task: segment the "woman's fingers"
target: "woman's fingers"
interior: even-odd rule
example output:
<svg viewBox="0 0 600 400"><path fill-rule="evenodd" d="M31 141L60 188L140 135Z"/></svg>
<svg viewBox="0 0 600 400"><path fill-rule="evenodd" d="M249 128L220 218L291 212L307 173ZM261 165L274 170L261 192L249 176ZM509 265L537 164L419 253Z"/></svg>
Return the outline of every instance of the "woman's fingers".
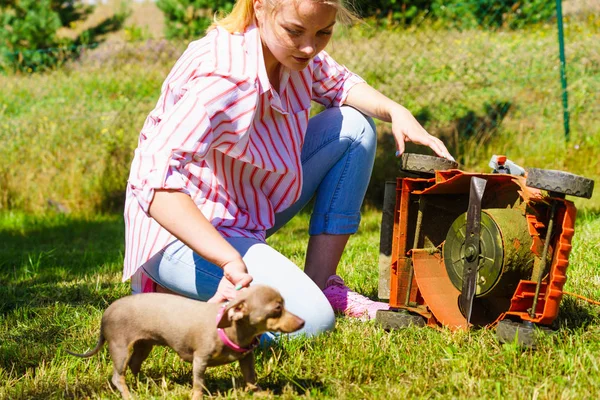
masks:
<svg viewBox="0 0 600 400"><path fill-rule="evenodd" d="M451 154L449 152L444 144L440 139L436 137L431 135L424 130L423 129L423 134L415 138L411 138L407 135L401 133L396 141L397 145L397 149L396 156L400 156L404 152L405 148L405 142L408 141L430 147L434 151L437 156L445 158L450 160L455 161Z"/></svg>
<svg viewBox="0 0 600 400"><path fill-rule="evenodd" d="M214 296L207 301L210 303L218 303L234 299L237 293L235 288L231 281L230 281L225 277L223 277L220 282L218 286L217 290Z"/></svg>
<svg viewBox="0 0 600 400"><path fill-rule="evenodd" d="M438 156L454 161L454 159L447 149L443 142L437 138L433 137L432 136L433 140L432 140L429 146Z"/></svg>
<svg viewBox="0 0 600 400"><path fill-rule="evenodd" d="M245 274L245 276L240 279L236 284L236 290L239 285L240 289L242 287L248 287L253 280L253 278L251 275L247 274Z"/></svg>
<svg viewBox="0 0 600 400"><path fill-rule="evenodd" d="M243 261L237 262L228 263L223 269L224 274L223 277L219 283L217 290L214 296L209 299L208 302L217 303L234 299L236 296L238 291L249 286L253 279L252 276L247 273L247 269Z"/></svg>
<svg viewBox="0 0 600 400"><path fill-rule="evenodd" d="M240 289L243 287L247 287L252 282L253 278L248 274L246 266L242 259L238 259L226 264L223 268L224 276L233 286Z"/></svg>
<svg viewBox="0 0 600 400"><path fill-rule="evenodd" d="M400 140L396 140L397 145L397 149L396 156L398 157L402 154L404 153L405 147L405 139L403 136Z"/></svg>
<svg viewBox="0 0 600 400"><path fill-rule="evenodd" d="M220 303L226 301L227 301L227 299L223 294L218 291L217 291L214 296L210 298L207 302L210 303Z"/></svg>

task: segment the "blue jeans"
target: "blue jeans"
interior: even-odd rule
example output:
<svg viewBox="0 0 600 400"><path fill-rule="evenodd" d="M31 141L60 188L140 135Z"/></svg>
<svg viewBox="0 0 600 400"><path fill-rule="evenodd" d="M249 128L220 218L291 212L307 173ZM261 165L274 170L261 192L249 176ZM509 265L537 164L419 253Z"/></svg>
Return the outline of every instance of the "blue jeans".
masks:
<svg viewBox="0 0 600 400"><path fill-rule="evenodd" d="M357 231L360 220L360 210L371 174L375 155L376 141L375 125L372 120L353 108L352 107L330 108L310 119L301 156L304 178L304 183L299 200L289 208L276 215L274 227L266 233L270 236L291 219L315 196L315 201L309 228L309 235L330 234L352 234ZM306 321L305 326L299 333L310 336L333 328L335 323L334 313L327 299L317 285L296 265L265 243L250 238L225 238L229 243L241 254L254 283L267 284L279 290L285 301L286 308ZM180 241L174 241L148 261L143 267L150 278L162 286L187 297L205 301L213 296L223 275L220 268L200 257Z"/></svg>

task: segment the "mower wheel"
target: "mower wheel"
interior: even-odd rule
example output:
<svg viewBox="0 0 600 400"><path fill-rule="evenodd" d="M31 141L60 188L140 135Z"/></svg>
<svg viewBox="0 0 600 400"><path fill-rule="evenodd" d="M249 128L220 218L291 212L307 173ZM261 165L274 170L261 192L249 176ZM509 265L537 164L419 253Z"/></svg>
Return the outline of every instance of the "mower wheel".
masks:
<svg viewBox="0 0 600 400"><path fill-rule="evenodd" d="M386 330L401 329L413 326L421 327L425 326L425 318L419 315L411 313L405 310L398 311L388 310L378 310L376 313L376 320L381 327Z"/></svg>
<svg viewBox="0 0 600 400"><path fill-rule="evenodd" d="M523 323L521 322L516 322L509 320L500 320L496 329L496 335L500 343L515 343L515 341L522 347L530 349L536 349L538 338L543 335L554 333L551 329L547 327L538 325L528 322Z"/></svg>
<svg viewBox="0 0 600 400"><path fill-rule="evenodd" d="M530 187L563 194L586 198L591 198L594 186L594 181L587 178L562 171L531 168L527 172L526 185Z"/></svg>
<svg viewBox="0 0 600 400"><path fill-rule="evenodd" d="M434 175L436 170L445 170L458 168L458 163L444 158L419 154L409 153L404 153L401 158L401 170L419 174Z"/></svg>

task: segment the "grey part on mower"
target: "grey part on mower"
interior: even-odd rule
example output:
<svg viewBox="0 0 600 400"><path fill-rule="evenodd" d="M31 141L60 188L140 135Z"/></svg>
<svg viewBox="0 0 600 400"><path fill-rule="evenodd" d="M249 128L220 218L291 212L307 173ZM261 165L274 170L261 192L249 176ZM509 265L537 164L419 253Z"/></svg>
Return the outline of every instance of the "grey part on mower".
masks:
<svg viewBox="0 0 600 400"><path fill-rule="evenodd" d="M401 159L401 170L421 174L434 175L436 170L446 170L458 168L458 163L444 158L433 156L411 153L403 153Z"/></svg>
<svg viewBox="0 0 600 400"><path fill-rule="evenodd" d="M411 326L424 327L426 322L424 317L409 312L405 310L398 311L388 310L378 310L376 313L376 321L382 328L386 330L401 329L406 328Z"/></svg>
<svg viewBox="0 0 600 400"><path fill-rule="evenodd" d="M512 161L506 158L504 165L509 174L514 175L521 176L525 176L526 172L524 168L518 165ZM497 173L500 169L500 165L498 163L498 155L493 155L489 161L488 166L493 169L493 173Z"/></svg>
<svg viewBox="0 0 600 400"><path fill-rule="evenodd" d="M529 349L536 349L539 338L544 335L554 334L553 330L547 327L538 325L528 322L517 322L509 320L500 320L496 328L496 336L500 343L517 343L522 347Z"/></svg>
<svg viewBox="0 0 600 400"><path fill-rule="evenodd" d="M527 173L526 184L527 186L539 189L578 197L591 198L594 186L594 181L587 178L562 171L541 169L535 168L530 168Z"/></svg>

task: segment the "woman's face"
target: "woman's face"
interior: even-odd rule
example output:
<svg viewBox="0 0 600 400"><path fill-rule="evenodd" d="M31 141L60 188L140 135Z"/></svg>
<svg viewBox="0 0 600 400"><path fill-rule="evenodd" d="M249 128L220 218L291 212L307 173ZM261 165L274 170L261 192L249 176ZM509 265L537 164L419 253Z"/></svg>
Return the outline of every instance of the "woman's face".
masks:
<svg viewBox="0 0 600 400"><path fill-rule="evenodd" d="M293 70L303 70L317 54L326 47L331 37L336 18L337 11L334 7L309 0L300 0L296 1L282 0L275 12L271 12L266 9L263 0L255 0L254 5L261 36L265 50L265 63L268 70L279 63Z"/></svg>

